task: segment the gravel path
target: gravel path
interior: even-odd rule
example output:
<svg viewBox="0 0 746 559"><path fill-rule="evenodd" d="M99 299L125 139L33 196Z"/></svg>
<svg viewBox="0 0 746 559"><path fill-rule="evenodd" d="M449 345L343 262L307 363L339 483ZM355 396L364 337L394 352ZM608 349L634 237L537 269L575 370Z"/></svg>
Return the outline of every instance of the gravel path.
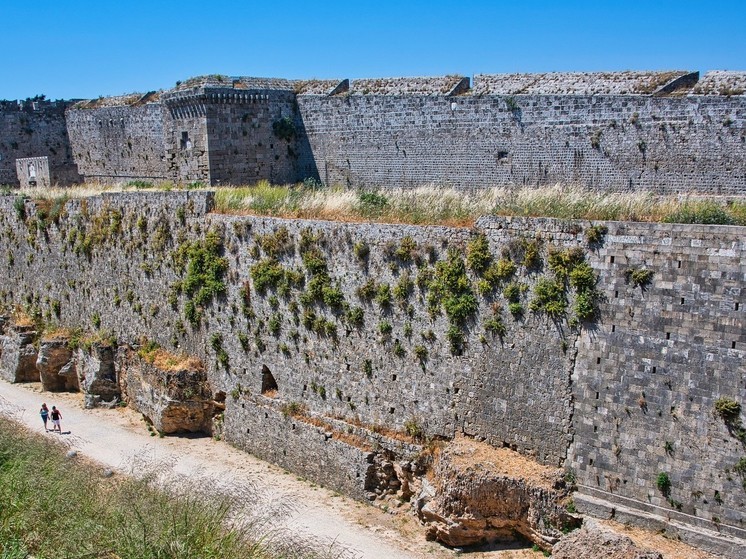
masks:
<svg viewBox="0 0 746 559"><path fill-rule="evenodd" d="M43 426L38 411L42 402L57 406L62 412L62 435L48 433L49 437L57 437L73 450L116 472L128 474L153 470L172 480L180 477L196 484L226 490L240 496L250 495L255 507L273 520L269 529L277 541L301 541L332 550L338 559L442 559L455 557L455 552L424 538L425 530L412 515L401 510L386 512L373 506L362 504L320 487L219 441L206 437L152 437L139 414L129 408L84 410L80 394L42 392L40 383L11 384L0 380L0 414L43 433ZM471 559L493 558L516 559L536 556L529 550L507 546L493 551L469 553Z"/></svg>

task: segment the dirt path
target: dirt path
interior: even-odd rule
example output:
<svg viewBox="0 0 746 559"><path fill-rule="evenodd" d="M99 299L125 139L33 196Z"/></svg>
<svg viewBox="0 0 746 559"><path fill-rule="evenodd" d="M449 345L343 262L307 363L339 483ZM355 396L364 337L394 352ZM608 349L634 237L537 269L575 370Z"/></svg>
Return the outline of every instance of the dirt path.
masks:
<svg viewBox="0 0 746 559"><path fill-rule="evenodd" d="M288 510L285 514L278 515L272 529L278 538L300 539L335 549L340 557L367 559L392 559L453 558L455 552L432 542L425 541L423 528L414 517L401 511L385 512L379 508L359 503L317 486L211 438L160 437L150 435L140 415L128 408L83 410L81 394L42 393L40 383L14 384L0 381L0 413L43 433L38 410L42 402L57 406L62 412L62 440L72 449L114 471L130 473L139 468L166 468L170 475L181 475L193 480L234 488L239 495L244 489L255 492L259 504L267 510ZM528 549L503 548L489 552L470 553L470 558L525 559L539 556ZM61 437L50 433L49 437Z"/></svg>

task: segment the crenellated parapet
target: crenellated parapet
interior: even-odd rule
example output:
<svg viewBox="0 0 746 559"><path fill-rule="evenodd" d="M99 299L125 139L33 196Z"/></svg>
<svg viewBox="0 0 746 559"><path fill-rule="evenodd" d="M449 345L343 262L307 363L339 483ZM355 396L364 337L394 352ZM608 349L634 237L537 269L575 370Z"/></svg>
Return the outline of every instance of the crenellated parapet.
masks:
<svg viewBox="0 0 746 559"><path fill-rule="evenodd" d="M0 144L0 183L16 184L15 158L49 156L52 184L72 175L56 172L74 160L82 177L110 183L133 180L193 182L208 184L250 184L262 180L289 184L312 178L326 184L357 188L410 187L428 185L470 188L572 184L603 191L651 191L661 193L707 193L736 195L746 193L746 178L741 171L746 160L746 72L713 71L702 75L695 71L680 70L663 72L637 71L475 75L473 79L462 76L297 80L209 75L178 82L171 90L129 94L79 102L71 106L38 100L0 103L7 129ZM29 142L37 130L44 134L49 127L37 117L46 111L62 121L69 139L64 142L69 161L60 162L50 150Z"/></svg>

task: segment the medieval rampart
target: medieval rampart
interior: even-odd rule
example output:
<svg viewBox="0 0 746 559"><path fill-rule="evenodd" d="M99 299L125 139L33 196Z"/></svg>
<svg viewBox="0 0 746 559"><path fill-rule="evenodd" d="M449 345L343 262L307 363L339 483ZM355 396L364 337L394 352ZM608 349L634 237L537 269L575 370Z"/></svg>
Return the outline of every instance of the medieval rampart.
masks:
<svg viewBox="0 0 746 559"><path fill-rule="evenodd" d="M449 439L460 433L521 452L573 472L580 488L577 500L598 498L673 518L701 530L744 539L744 488L738 464L745 452L737 431L714 411L718 398L746 402L743 281L746 277L744 228L732 227L613 223L596 224L536 219L482 218L473 229L300 221L212 214L210 193L114 194L69 202L56 221L38 223L33 202L26 202L23 216L12 196L0 198L1 265L6 279L0 291L2 303L22 305L54 324L111 331L121 343L135 344L143 337L204 359L212 391L225 395L224 437L233 444L361 499L376 488L375 468L383 456L413 464L417 443L396 443L405 435ZM576 322L580 291L567 286L567 307L561 313L538 301L539 285L556 276L561 257L588 262L597 275L598 314ZM473 252L482 233L492 259L508 275L494 284L464 268L458 255ZM197 271L213 269L222 250L225 290L205 297L200 288L210 285ZM671 485L663 492L657 479L664 472ZM465 284L477 304L472 309Z"/></svg>
<svg viewBox="0 0 746 559"><path fill-rule="evenodd" d="M74 155L80 174L93 181L161 180L169 178L164 153L163 107L160 103L151 102L146 104L96 107L96 108L70 109L67 114L67 124Z"/></svg>
<svg viewBox="0 0 746 559"><path fill-rule="evenodd" d="M327 97L299 95L298 106L322 182L350 186L418 186L429 184L469 188L511 185L579 184L597 190L633 191L648 190L664 193L702 192L716 194L737 194L745 191L746 182L741 163L746 156L744 121L746 106L742 100L722 97L665 97L610 95L412 96L366 95Z"/></svg>
<svg viewBox="0 0 746 559"><path fill-rule="evenodd" d="M70 184L80 180L70 147L65 117L65 110L71 103L63 101L27 100L19 102L0 101L0 185L19 185L15 159L48 156L50 166L50 178L52 183Z"/></svg>
<svg viewBox="0 0 746 559"><path fill-rule="evenodd" d="M744 72L710 72L705 74L678 72L644 72L475 75L473 82L463 76L344 80L291 80L210 76L191 79L164 93L134 94L79 103L68 110L64 123L60 108L52 120L40 118L51 110L32 111L5 104L0 166L9 168L0 182L16 183L12 174L14 158L49 156L53 182L73 182L68 170L71 156L84 178L112 182L131 180L197 182L208 184L251 184L263 179L275 183L290 183L312 178L328 184L362 188L431 185L464 188L500 186L536 186L561 183L608 191L648 190L663 193L742 194L746 189L743 167L746 156ZM52 151L68 154L65 160L53 157ZM60 127L66 125L69 142Z"/></svg>

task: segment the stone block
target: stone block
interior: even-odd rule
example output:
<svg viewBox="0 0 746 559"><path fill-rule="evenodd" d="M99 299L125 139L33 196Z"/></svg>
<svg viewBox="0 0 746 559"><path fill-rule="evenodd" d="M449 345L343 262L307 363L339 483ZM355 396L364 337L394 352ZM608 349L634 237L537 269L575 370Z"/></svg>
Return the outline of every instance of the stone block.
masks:
<svg viewBox="0 0 746 559"><path fill-rule="evenodd" d="M68 338L47 338L40 341L36 367L39 371L43 389L47 391L78 391L79 387L75 361L73 357L73 352L68 346Z"/></svg>
<svg viewBox="0 0 746 559"><path fill-rule="evenodd" d="M40 378L36 365L37 355L37 350L34 344L36 337L36 332L33 326L14 325L10 323L6 328L6 333L0 336L0 375L6 380L13 383L24 382L39 382Z"/></svg>
<svg viewBox="0 0 746 559"><path fill-rule="evenodd" d="M124 399L130 406L143 414L158 432L166 434L192 432L212 433L212 421L215 410L215 405L204 367L200 360L168 355L164 350L155 350L147 359L139 356L136 351L129 348L122 348L119 353L120 381Z"/></svg>
<svg viewBox="0 0 746 559"><path fill-rule="evenodd" d="M78 384L84 395L85 408L108 407L115 405L120 401L121 393L118 381L118 373L116 361L116 347L104 342L94 342L88 347L82 347L76 350L75 355L77 370Z"/></svg>

